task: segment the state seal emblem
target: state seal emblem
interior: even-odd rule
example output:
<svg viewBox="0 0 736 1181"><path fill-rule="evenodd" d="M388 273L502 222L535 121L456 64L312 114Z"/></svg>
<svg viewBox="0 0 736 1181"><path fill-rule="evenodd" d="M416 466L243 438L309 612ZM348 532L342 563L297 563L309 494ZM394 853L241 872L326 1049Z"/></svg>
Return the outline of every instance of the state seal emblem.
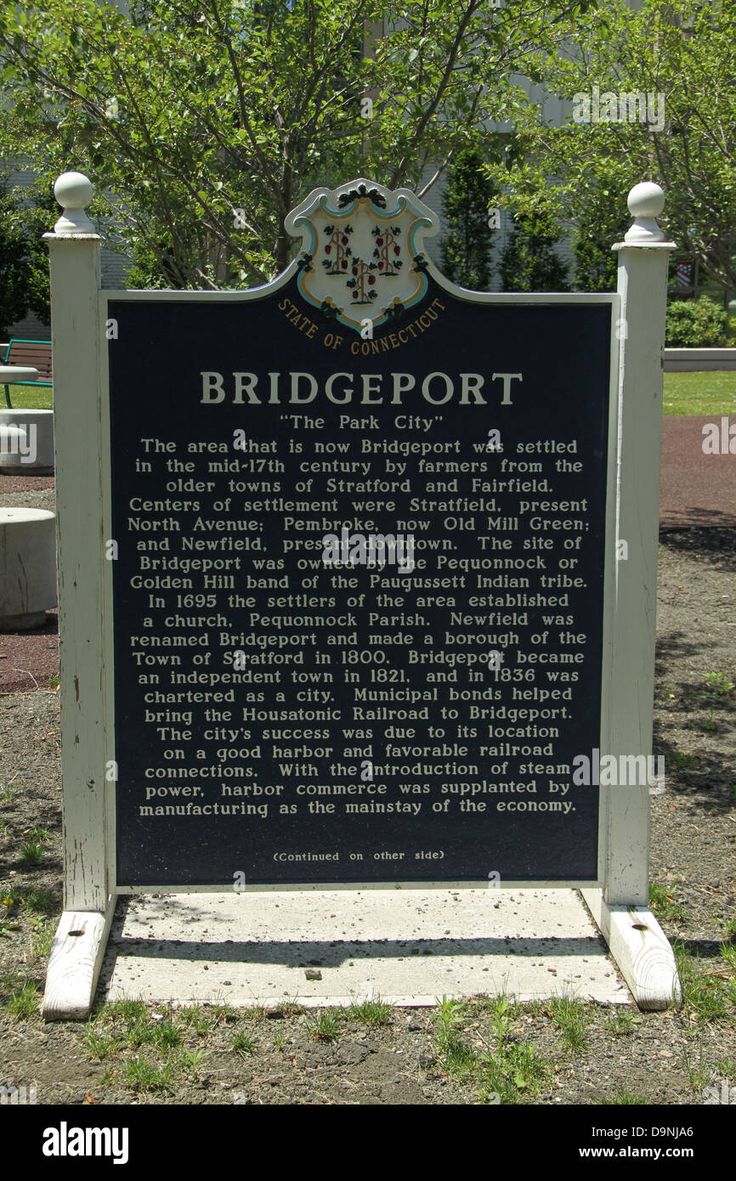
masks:
<svg viewBox="0 0 736 1181"><path fill-rule="evenodd" d="M298 260L298 289L304 300L327 316L360 333L367 333L419 303L427 293L426 260L421 249L424 237L437 233L438 219L409 189L390 190L372 181L360 179L336 189L319 188L287 216L284 226L291 235L302 238L303 250Z"/></svg>

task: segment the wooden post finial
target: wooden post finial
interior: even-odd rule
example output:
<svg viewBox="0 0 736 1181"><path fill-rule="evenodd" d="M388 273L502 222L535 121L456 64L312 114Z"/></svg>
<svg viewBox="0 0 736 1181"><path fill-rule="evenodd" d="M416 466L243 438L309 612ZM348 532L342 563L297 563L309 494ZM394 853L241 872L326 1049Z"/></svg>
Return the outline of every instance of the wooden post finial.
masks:
<svg viewBox="0 0 736 1181"><path fill-rule="evenodd" d="M628 208L635 221L625 235L624 243L639 245L657 244L665 242L666 236L656 220L664 208L665 196L661 187L653 182L643 182L633 186L628 195Z"/></svg>
<svg viewBox="0 0 736 1181"><path fill-rule="evenodd" d="M77 236L95 234L95 227L85 211L93 196L93 186L89 179L81 173L71 170L60 175L54 184L54 194L63 211L61 216L54 226L54 234L66 236Z"/></svg>

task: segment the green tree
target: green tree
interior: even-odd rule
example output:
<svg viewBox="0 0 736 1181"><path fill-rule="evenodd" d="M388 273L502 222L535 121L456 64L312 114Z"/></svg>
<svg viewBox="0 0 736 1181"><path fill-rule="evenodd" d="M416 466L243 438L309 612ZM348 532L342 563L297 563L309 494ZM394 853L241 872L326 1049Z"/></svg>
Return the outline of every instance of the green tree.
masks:
<svg viewBox="0 0 736 1181"><path fill-rule="evenodd" d="M630 218L622 209L619 191L603 184L590 187L580 198L575 247L574 288L580 291L605 292L615 291L617 283L617 255L612 249L614 243L622 240L631 223Z"/></svg>
<svg viewBox="0 0 736 1181"><path fill-rule="evenodd" d="M727 290L736 287L736 158L733 147L736 124L736 6L713 0L646 0L635 10L623 0L609 0L603 7L580 14L565 55L550 55L541 50L528 68L530 76L570 103L570 117L562 127L554 127L545 119L542 107L517 90L513 115L515 130L522 148L518 165L505 175L510 201L521 206L544 207L551 214L574 222L586 202L580 198L589 186L609 189L614 208L625 214L627 189L643 179L660 182L667 193L666 226L682 252L697 258L708 273Z"/></svg>
<svg viewBox="0 0 736 1181"><path fill-rule="evenodd" d="M491 274L490 252L494 230L489 223L489 210L497 191L483 168L485 158L478 147L468 146L457 153L450 168L442 203L447 230L442 242L443 270L447 277L460 285L477 290L486 290L490 286Z"/></svg>
<svg viewBox="0 0 736 1181"><path fill-rule="evenodd" d="M15 200L10 219L15 232L24 243L24 271L26 290L26 312L32 312L45 326L50 324L49 254L43 236L53 225L59 214L59 207L49 189L38 182L29 190L18 187L14 192Z"/></svg>
<svg viewBox="0 0 736 1181"><path fill-rule="evenodd" d="M287 263L293 245L283 230L284 215L317 184L335 184L363 172L392 187L405 184L421 193L431 187L458 149L489 120L505 117L510 77L536 46L552 47L568 33L574 17L590 0L510 0L500 9L483 0L167 0L133 4L128 15L108 0L76 0L71 16L67 0L29 0L21 6L7 3L0 9L0 78L6 108L0 134L0 155L29 157L48 183L63 169L76 168L89 174L100 194L92 214L107 214L133 248L139 266L178 286L209 287L268 280Z"/></svg>
<svg viewBox="0 0 736 1181"><path fill-rule="evenodd" d="M19 203L8 188L7 182L0 183L0 334L5 341L10 326L26 315L29 304L30 257L25 236L16 221Z"/></svg>
<svg viewBox="0 0 736 1181"><path fill-rule="evenodd" d="M567 291L569 287L567 268L556 252L555 247L560 237L559 232L552 223L545 224L537 218L529 216L518 216L515 221L511 236L503 254L500 270L503 291Z"/></svg>

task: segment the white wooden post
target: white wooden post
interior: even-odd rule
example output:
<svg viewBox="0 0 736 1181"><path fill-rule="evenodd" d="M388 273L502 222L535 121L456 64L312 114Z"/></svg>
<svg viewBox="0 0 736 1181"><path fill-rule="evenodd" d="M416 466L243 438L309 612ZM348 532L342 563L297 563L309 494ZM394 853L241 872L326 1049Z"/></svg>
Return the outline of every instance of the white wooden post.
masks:
<svg viewBox="0 0 736 1181"><path fill-rule="evenodd" d="M656 220L664 206L664 195L659 185L643 182L630 191L627 204L635 221L622 242L612 248L618 252L618 291L621 298L619 393L619 458L618 539L629 547L627 557L617 561L611 688L605 724L608 736L607 753L619 756L652 755L652 743L662 398L662 359L664 344L668 262L674 243L668 242ZM607 859L604 888L582 890L586 901L639 1005L643 1008L664 1008L680 1000L680 987L673 952L648 904L649 787L620 784L601 791L607 814Z"/></svg>
<svg viewBox="0 0 736 1181"><path fill-rule="evenodd" d="M52 233L44 235L50 254L54 389L57 539L64 842L64 909L51 952L42 1012L47 1019L87 1017L91 1006L114 907L105 840L105 810L107 745L103 645L103 543L100 526L102 448L100 435L99 330L100 239L85 211L92 195L92 184L81 173L71 172L58 177L54 190L63 212Z"/></svg>

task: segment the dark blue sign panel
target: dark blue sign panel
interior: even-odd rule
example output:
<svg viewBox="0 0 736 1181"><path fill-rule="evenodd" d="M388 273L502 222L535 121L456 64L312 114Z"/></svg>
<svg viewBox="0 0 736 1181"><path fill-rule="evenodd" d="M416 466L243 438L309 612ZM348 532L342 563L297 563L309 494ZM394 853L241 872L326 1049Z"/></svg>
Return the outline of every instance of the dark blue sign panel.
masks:
<svg viewBox="0 0 736 1181"><path fill-rule="evenodd" d="M599 790L584 779L600 744L603 591L610 373L610 302L486 303L460 299L428 277L414 304L359 332L312 305L295 277L257 300L111 298L108 312L118 334L109 343L114 564L114 619L118 885L168 885L485 881L589 881L597 878ZM370 309L367 267L363 294Z"/></svg>

